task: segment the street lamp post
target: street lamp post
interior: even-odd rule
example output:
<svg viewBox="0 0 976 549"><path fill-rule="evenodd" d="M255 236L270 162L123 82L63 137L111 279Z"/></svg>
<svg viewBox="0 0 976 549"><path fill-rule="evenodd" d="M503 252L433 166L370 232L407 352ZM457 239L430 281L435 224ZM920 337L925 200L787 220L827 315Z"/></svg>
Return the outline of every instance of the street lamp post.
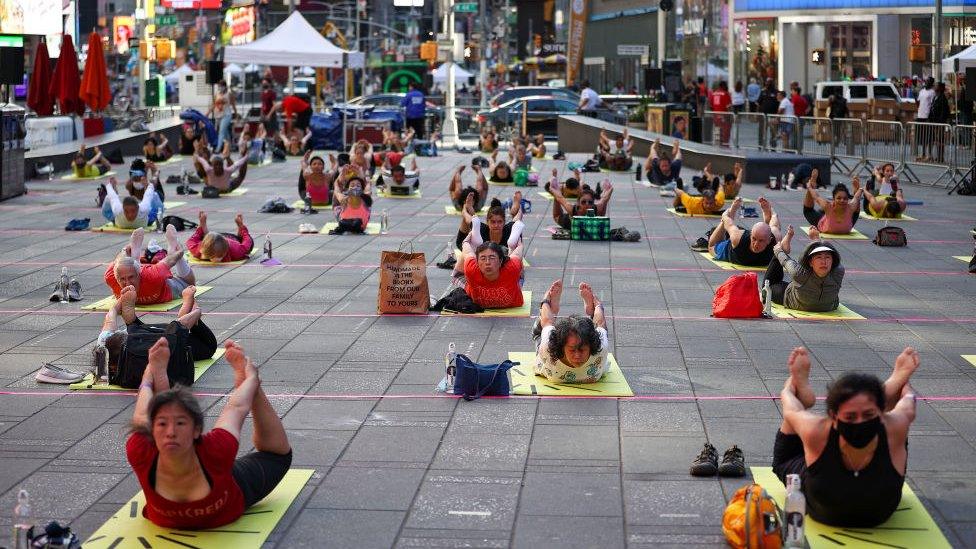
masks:
<svg viewBox="0 0 976 549"><path fill-rule="evenodd" d="M448 56L446 76L447 80L447 89L445 99L445 114L442 126L442 143L444 147L457 147L458 129L455 108L455 46L454 0L444 0L445 11L445 35L452 41L452 46Z"/></svg>
<svg viewBox="0 0 976 549"><path fill-rule="evenodd" d="M481 85L480 102L480 108L484 110L487 106L487 64L488 42L487 38L488 28L486 10L486 5L488 0L480 0L480 10L481 32L480 44L479 77Z"/></svg>

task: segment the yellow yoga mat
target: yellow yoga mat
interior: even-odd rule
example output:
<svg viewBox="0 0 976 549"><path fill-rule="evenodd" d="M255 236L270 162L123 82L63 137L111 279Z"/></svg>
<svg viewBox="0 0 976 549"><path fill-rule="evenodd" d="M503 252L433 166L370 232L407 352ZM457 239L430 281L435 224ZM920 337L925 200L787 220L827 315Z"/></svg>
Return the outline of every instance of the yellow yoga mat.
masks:
<svg viewBox="0 0 976 549"><path fill-rule="evenodd" d="M953 256L954 258L964 262L968 263L973 259L969 256Z"/></svg>
<svg viewBox="0 0 976 549"><path fill-rule="evenodd" d="M136 229L134 228L120 228L115 226L113 222L109 222L101 226L94 227L90 229L93 232L108 232L129 234ZM151 228L147 226L148 227L141 227L148 230Z"/></svg>
<svg viewBox="0 0 976 549"><path fill-rule="evenodd" d="M312 207L316 209L331 209L331 203L323 204L319 204L313 203ZM304 208L305 204L303 200L298 200L290 205L294 208L299 209Z"/></svg>
<svg viewBox="0 0 976 549"><path fill-rule="evenodd" d="M906 214L902 214L896 218L886 218L876 217L867 212L863 210L860 210L859 218L863 219L881 221L889 221L893 222L898 221L917 221L917 218L915 218Z"/></svg>
<svg viewBox="0 0 976 549"><path fill-rule="evenodd" d="M544 377L534 375L533 369L536 359L536 354L532 352L509 352L508 359L521 364L510 369L512 390L514 395L565 396L615 396L626 397L635 396L618 365L612 353L608 354L609 368L599 382L586 384L567 384L549 381Z"/></svg>
<svg viewBox="0 0 976 549"><path fill-rule="evenodd" d="M186 202L182 201L172 201L170 202L165 202L165 205L164 203L166 209L171 209L186 205Z"/></svg>
<svg viewBox="0 0 976 549"><path fill-rule="evenodd" d="M852 229L851 234L836 234L821 232L820 235L822 239L851 240L868 240L868 237L856 229ZM808 233L810 226L803 226L799 228L804 234Z"/></svg>
<svg viewBox="0 0 976 549"><path fill-rule="evenodd" d="M690 214L683 212L679 212L673 207L668 207L667 211L678 217L686 217L709 218L714 218L718 219L722 217L721 214Z"/></svg>
<svg viewBox="0 0 976 549"><path fill-rule="evenodd" d="M101 390L124 391L135 391L135 389L128 389L117 385L113 385L106 383L95 383L93 374L89 373L83 380L69 385L69 389L74 390ZM225 348L220 346L211 358L197 361L194 362L194 381L198 380L211 366L225 354Z"/></svg>
<svg viewBox="0 0 976 549"><path fill-rule="evenodd" d="M633 173L634 171L633 169L619 170L613 170L606 168L600 168L600 172L603 173Z"/></svg>
<svg viewBox="0 0 976 549"><path fill-rule="evenodd" d="M885 523L873 528L857 528L833 527L818 522L807 516L804 522L804 530L807 543L811 549L836 548L854 549L877 548L881 547L900 548L951 549L950 544L906 481L903 485L901 500L897 509ZM763 487L777 502L781 508L785 506L786 488L773 472L771 467L750 467L755 482Z"/></svg>
<svg viewBox="0 0 976 549"><path fill-rule="evenodd" d="M181 305L183 299L177 298L165 303L149 305L136 305L136 312L157 312L166 311L176 308ZM83 306L81 310L104 311L108 311L115 303L115 296L109 296L91 304ZM196 297L212 289L211 286L197 285Z"/></svg>
<svg viewBox="0 0 976 549"><path fill-rule="evenodd" d="M211 262L213 261L199 259L188 254L187 257L188 264L206 267L225 267L236 266L244 264L249 260L247 259L225 262Z"/></svg>
<svg viewBox="0 0 976 549"><path fill-rule="evenodd" d="M154 161L155 166L159 167L176 163L183 161L185 159L192 159L191 156L184 157L181 155L173 155L168 159L164 161Z"/></svg>
<svg viewBox="0 0 976 549"><path fill-rule="evenodd" d="M252 163L248 162L249 167L262 167L270 165L273 163L272 157L269 155L264 158L263 162L257 163Z"/></svg>
<svg viewBox="0 0 976 549"><path fill-rule="evenodd" d="M554 196L550 193L546 191L537 191L537 194L542 197L550 201L554 201Z"/></svg>
<svg viewBox="0 0 976 549"><path fill-rule="evenodd" d="M228 193L220 193L220 196L241 196L245 194L249 191L249 188L239 187Z"/></svg>
<svg viewBox="0 0 976 549"><path fill-rule="evenodd" d="M283 516L312 476L314 469L291 469L268 496L245 511L243 516L233 523L211 530L180 530L156 526L141 515L145 504L145 497L142 491L137 494L109 519L84 542L85 548L102 549L143 549L147 547L166 548L211 548L222 547L238 549L260 549Z"/></svg>
<svg viewBox="0 0 976 549"><path fill-rule="evenodd" d="M699 252L700 255L724 270L755 271L764 271L768 268L766 266L758 267L745 266L725 261L722 261L714 258L710 252Z"/></svg>
<svg viewBox="0 0 976 549"><path fill-rule="evenodd" d="M863 316L841 304L840 304L836 310L827 312L809 312L790 309L774 303L772 306L772 311L775 317L780 318L812 319L835 320L866 320Z"/></svg>
<svg viewBox="0 0 976 549"><path fill-rule="evenodd" d="M526 317L530 316L531 310L531 301L532 291L522 291L523 299L523 305L519 307L500 309L488 309L481 313L465 314L463 316L503 317ZM461 313L456 313L452 311L442 311L441 315L458 315Z"/></svg>
<svg viewBox="0 0 976 549"><path fill-rule="evenodd" d="M512 181L498 181L491 179L487 179L487 182L490 184L502 186L514 186L514 180Z"/></svg>
<svg viewBox="0 0 976 549"><path fill-rule="evenodd" d="M445 205L444 208L445 214L452 215L461 216L462 212L456 209L455 209L453 205ZM475 215L485 215L488 210L485 206L482 209L477 211Z"/></svg>
<svg viewBox="0 0 976 549"><path fill-rule="evenodd" d="M962 358L974 366L976 366L976 355L961 355Z"/></svg>
<svg viewBox="0 0 976 549"><path fill-rule="evenodd" d="M372 235L380 235L380 222L369 222L365 234ZM322 227L319 232L321 234L328 234L329 230L335 229L339 226L337 222L329 222ZM348 234L354 234L352 233L345 233Z"/></svg>
<svg viewBox="0 0 976 549"><path fill-rule="evenodd" d="M59 178L63 180L75 181L92 180L96 180L116 175L115 171L110 170L103 174L97 176L83 177L79 177L72 173Z"/></svg>
<svg viewBox="0 0 976 549"><path fill-rule="evenodd" d="M399 199L409 199L422 198L422 193L418 190L417 192L407 195L401 195L389 194L385 191L382 190L377 193L377 196L384 198Z"/></svg>

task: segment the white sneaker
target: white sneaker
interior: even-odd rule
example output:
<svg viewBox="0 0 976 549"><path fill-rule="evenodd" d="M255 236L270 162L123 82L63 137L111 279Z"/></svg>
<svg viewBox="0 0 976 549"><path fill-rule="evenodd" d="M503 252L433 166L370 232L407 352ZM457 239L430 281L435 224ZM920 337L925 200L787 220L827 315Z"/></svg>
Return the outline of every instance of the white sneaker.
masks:
<svg viewBox="0 0 976 549"><path fill-rule="evenodd" d="M83 380L86 374L70 371L47 363L35 374L35 379L40 382L55 384L71 384Z"/></svg>

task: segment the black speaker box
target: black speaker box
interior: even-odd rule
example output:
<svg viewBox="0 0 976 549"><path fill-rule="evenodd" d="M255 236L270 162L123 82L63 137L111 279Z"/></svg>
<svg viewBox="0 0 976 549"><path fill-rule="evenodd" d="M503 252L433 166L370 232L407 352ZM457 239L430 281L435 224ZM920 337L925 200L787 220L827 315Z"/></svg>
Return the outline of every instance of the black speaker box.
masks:
<svg viewBox="0 0 976 549"><path fill-rule="evenodd" d="M0 47L0 84L22 84L25 70L24 59L24 51L23 47Z"/></svg>
<svg viewBox="0 0 976 549"><path fill-rule="evenodd" d="M965 73L966 90L965 91L965 99L971 101L976 101L976 67L967 67Z"/></svg>
<svg viewBox="0 0 976 549"><path fill-rule="evenodd" d="M212 85L217 83L223 79L223 63L220 61L207 61L206 69L207 83Z"/></svg>
<svg viewBox="0 0 976 549"><path fill-rule="evenodd" d="M645 89L650 90L659 90L662 86L662 79L663 73L662 69L656 68L648 68L644 70L644 75Z"/></svg>

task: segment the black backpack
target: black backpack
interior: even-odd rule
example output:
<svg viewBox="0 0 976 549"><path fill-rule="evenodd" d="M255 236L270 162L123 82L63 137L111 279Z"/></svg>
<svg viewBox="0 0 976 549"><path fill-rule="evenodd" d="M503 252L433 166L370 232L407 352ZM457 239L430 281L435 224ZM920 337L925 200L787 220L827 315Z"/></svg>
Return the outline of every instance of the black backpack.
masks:
<svg viewBox="0 0 976 549"><path fill-rule="evenodd" d="M189 229L194 229L198 227L197 223L181 217L173 215L162 217L161 221L164 228L169 225L173 225L175 230L179 232Z"/></svg>
<svg viewBox="0 0 976 549"><path fill-rule="evenodd" d="M161 337L166 337L170 350L170 357L167 369L167 374L171 385L180 384L188 386L194 382L194 363L189 339L190 331L177 321L173 321L167 324L137 324L128 326L127 333L115 372L110 372L109 382L126 388L136 388L140 385L148 360L149 351Z"/></svg>

